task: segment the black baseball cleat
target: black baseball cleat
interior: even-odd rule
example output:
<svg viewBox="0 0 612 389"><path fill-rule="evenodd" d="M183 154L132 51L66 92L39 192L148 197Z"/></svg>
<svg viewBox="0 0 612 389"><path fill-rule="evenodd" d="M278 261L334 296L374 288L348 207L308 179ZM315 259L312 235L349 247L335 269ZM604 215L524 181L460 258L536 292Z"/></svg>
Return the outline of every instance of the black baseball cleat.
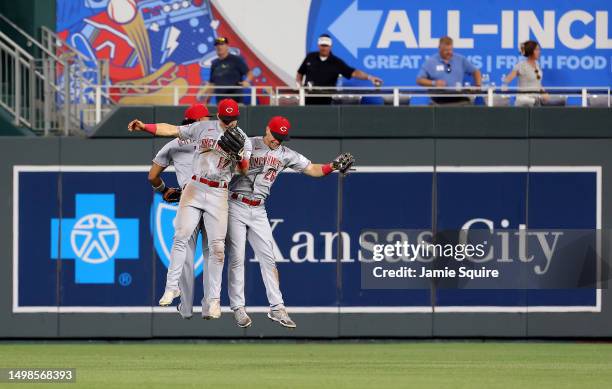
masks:
<svg viewBox="0 0 612 389"><path fill-rule="evenodd" d="M181 317L182 319L189 320L192 318L192 315L188 316L184 316L181 311L181 307L182 305L180 302L176 307L177 311Z"/></svg>

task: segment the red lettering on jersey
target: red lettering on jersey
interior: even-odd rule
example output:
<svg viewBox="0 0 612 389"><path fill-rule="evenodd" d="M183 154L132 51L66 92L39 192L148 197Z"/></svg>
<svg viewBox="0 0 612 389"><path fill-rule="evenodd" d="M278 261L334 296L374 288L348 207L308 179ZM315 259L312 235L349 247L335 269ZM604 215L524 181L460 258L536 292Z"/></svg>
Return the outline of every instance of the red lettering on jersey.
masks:
<svg viewBox="0 0 612 389"><path fill-rule="evenodd" d="M250 168L256 168L264 166L269 166L277 170L279 170L281 166L281 161L277 158L271 155L266 155L258 157L251 156L250 161Z"/></svg>
<svg viewBox="0 0 612 389"><path fill-rule="evenodd" d="M212 149L215 143L215 140L211 138L204 138L200 140L199 149L199 150L201 153Z"/></svg>

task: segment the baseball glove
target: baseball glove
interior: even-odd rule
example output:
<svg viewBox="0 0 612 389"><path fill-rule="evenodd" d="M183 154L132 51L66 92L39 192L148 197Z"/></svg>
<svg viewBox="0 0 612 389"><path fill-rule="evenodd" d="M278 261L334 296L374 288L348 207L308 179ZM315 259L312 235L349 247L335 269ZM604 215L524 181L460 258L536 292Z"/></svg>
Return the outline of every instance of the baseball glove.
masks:
<svg viewBox="0 0 612 389"><path fill-rule="evenodd" d="M163 200L169 203L176 203L180 201L182 190L181 188L169 188L167 187L162 196Z"/></svg>
<svg viewBox="0 0 612 389"><path fill-rule="evenodd" d="M219 147L233 159L238 160L242 159L242 155L244 146L246 139L240 130L236 127L233 127L226 130L221 136L218 142Z"/></svg>
<svg viewBox="0 0 612 389"><path fill-rule="evenodd" d="M335 158L332 164L332 169L337 170L342 174L346 175L351 168L355 160L353 156L349 153L344 153Z"/></svg>

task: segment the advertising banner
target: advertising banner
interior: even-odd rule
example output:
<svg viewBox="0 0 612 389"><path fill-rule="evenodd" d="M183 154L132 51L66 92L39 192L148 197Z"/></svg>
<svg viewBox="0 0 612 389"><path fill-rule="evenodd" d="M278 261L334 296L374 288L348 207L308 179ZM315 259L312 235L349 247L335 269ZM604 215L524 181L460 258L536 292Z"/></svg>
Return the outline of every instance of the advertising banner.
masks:
<svg viewBox="0 0 612 389"><path fill-rule="evenodd" d="M329 34L333 41L332 51L350 65L382 78L387 86L414 86L419 69L428 56L436 53L440 36L453 37L455 51L467 57L483 74L485 83L500 85L502 76L508 74L521 58L520 44L529 39L538 41L542 49L541 64L544 87L587 86L609 87L612 83L612 41L609 0L570 1L484 0L459 2L448 0L433 1L319 0L254 1L154 0L57 0L57 33L88 58L90 66L95 67L98 60L107 61L109 65L106 83L118 86L110 96L122 103L173 104L175 86L182 104L199 99L210 74L211 63L216 57L213 43L217 36L227 36L232 53L243 57L254 74L254 85L293 86L297 70L308 52L317 50L317 39L320 34ZM369 85L367 81L344 80L345 85ZM149 85L148 93L140 86ZM98 82L92 72L92 83Z"/></svg>
<svg viewBox="0 0 612 389"><path fill-rule="evenodd" d="M341 180L335 175L317 179L294 173L285 173L280 176L265 207L273 230L281 288L286 305L294 311L309 312L432 312L432 303L436 311L511 312L542 311L546 312L599 311L601 306L601 290L595 287L570 289L481 289L437 287L429 282L417 281L408 288L363 288L362 283L362 264L372 260L375 250L374 243L401 239L416 244L418 237L397 235L402 231L484 230L490 238L483 250L490 254L491 263L523 260L526 271L535 272L554 270L565 243L561 230L597 230L601 228L601 166L435 167L429 166L399 167L362 167ZM148 312L174 309L157 307L157 301L163 292L174 228L173 223L177 208L153 194L147 180L148 166L14 166L14 189L13 312ZM246 250L246 301L250 311L266 311L268 305L259 267L251 249ZM550 229L550 234L530 235L526 251L513 246L504 251L503 241L516 242L508 236L525 228L541 230ZM196 292L194 306L199 307L202 296L202 252L199 248L195 256ZM174 172L164 172L164 181L173 186ZM223 280L222 305L227 305L226 275ZM376 231L399 231L387 235ZM524 260L532 254L532 262Z"/></svg>

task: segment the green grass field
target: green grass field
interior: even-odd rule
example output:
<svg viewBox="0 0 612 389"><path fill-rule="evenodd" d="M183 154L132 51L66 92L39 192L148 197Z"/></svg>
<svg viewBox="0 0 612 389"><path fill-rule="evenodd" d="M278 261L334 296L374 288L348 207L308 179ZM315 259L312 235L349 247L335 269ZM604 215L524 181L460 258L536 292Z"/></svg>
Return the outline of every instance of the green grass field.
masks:
<svg viewBox="0 0 612 389"><path fill-rule="evenodd" d="M0 367L12 368L17 367L73 367L77 369L77 384L67 386L91 388L139 387L154 388L158 387L245 388L395 388L400 387L423 388L612 388L612 344L528 342L385 342L333 343L315 342L247 343L164 343L145 342L113 343L100 342L96 343L0 343ZM19 384L3 385L10 388L23 386Z"/></svg>

